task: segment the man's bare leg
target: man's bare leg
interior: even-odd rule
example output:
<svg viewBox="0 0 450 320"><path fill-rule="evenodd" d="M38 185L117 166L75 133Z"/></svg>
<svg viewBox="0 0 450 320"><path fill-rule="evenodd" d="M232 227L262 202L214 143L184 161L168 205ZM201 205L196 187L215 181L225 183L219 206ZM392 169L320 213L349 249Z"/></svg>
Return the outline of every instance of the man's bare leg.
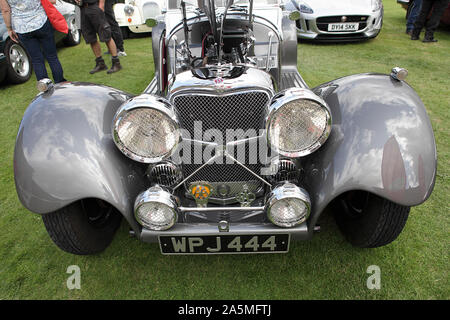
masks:
<svg viewBox="0 0 450 320"><path fill-rule="evenodd" d="M95 60L96 62L95 68L91 70L90 73L93 74L100 71L107 70L107 67L101 55L101 47L99 42L97 41L95 42L90 44L92 50L96 58Z"/></svg>
<svg viewBox="0 0 450 320"><path fill-rule="evenodd" d="M101 47L99 42L97 41L95 42L90 44L92 50L96 58L102 57L101 56Z"/></svg>
<svg viewBox="0 0 450 320"><path fill-rule="evenodd" d="M113 57L116 57L117 55L117 48L115 43L113 39L111 38L110 40L106 42L106 44L108 48L109 51ZM101 49L99 49L100 51L101 54Z"/></svg>

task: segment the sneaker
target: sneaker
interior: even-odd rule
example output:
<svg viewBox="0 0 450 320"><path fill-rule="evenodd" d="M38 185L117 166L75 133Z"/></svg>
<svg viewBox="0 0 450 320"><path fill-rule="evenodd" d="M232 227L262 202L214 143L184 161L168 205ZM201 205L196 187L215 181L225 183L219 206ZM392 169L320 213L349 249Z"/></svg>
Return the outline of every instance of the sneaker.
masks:
<svg viewBox="0 0 450 320"><path fill-rule="evenodd" d="M117 55L120 56L127 56L126 52L124 51L118 51Z"/></svg>

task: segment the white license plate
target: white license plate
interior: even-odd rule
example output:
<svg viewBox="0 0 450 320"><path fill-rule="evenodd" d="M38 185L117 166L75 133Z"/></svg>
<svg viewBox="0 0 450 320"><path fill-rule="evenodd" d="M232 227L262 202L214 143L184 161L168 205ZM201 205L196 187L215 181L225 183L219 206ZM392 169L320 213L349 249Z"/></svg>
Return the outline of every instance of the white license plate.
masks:
<svg viewBox="0 0 450 320"><path fill-rule="evenodd" d="M328 24L328 31L357 31L359 26L359 23L332 23Z"/></svg>

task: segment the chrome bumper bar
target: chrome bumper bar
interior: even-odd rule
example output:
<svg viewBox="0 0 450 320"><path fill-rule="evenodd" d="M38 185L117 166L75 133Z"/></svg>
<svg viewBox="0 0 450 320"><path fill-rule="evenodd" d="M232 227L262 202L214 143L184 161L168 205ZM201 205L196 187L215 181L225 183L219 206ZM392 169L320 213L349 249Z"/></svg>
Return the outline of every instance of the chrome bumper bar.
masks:
<svg viewBox="0 0 450 320"><path fill-rule="evenodd" d="M220 232L217 223L179 223L170 229L165 231L154 231L146 229L142 229L140 236L140 240L150 243L158 242L158 236L189 236L212 235L238 235L279 234L290 234L292 240L309 240L312 236L312 232L309 232L307 224L303 223L298 226L290 228L281 228L269 223L230 223L228 232Z"/></svg>

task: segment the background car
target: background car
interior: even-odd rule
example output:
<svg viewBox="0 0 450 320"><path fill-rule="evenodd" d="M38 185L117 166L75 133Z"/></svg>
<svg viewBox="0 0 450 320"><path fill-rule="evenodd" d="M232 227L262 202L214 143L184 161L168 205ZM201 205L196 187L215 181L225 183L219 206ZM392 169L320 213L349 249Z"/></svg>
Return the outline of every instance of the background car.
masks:
<svg viewBox="0 0 450 320"><path fill-rule="evenodd" d="M406 17L404 18L408 19L408 18L411 8L412 1L408 0L397 0L397 4L398 3L406 10ZM440 22L440 23L445 25L450 26L450 2L446 10L442 16Z"/></svg>
<svg viewBox="0 0 450 320"><path fill-rule="evenodd" d="M22 43L16 43L10 39L2 15L0 15L0 82L6 79L8 82L16 84L26 82L31 76L32 70L31 59ZM80 9L73 5L63 1L57 0L55 6L65 18L69 28L68 34L64 34L60 32L55 31L55 39L57 43L61 41L67 46L73 46L79 44L81 39L80 24Z"/></svg>
<svg viewBox="0 0 450 320"><path fill-rule="evenodd" d="M122 32L123 38L129 38L130 32L135 33L142 33L151 32L153 29L145 24L146 20L150 18L155 18L162 13L162 9L164 5L164 0L125 0L124 3L116 3L113 8L116 20L121 28Z"/></svg>
<svg viewBox="0 0 450 320"><path fill-rule="evenodd" d="M358 1L348 0L335 1L329 0L292 0L284 5L287 10L295 10L299 11L301 15L299 20L297 20L297 33L299 38L320 41L357 41L375 38L379 33L382 27L383 17L383 6L381 0L362 0Z"/></svg>

